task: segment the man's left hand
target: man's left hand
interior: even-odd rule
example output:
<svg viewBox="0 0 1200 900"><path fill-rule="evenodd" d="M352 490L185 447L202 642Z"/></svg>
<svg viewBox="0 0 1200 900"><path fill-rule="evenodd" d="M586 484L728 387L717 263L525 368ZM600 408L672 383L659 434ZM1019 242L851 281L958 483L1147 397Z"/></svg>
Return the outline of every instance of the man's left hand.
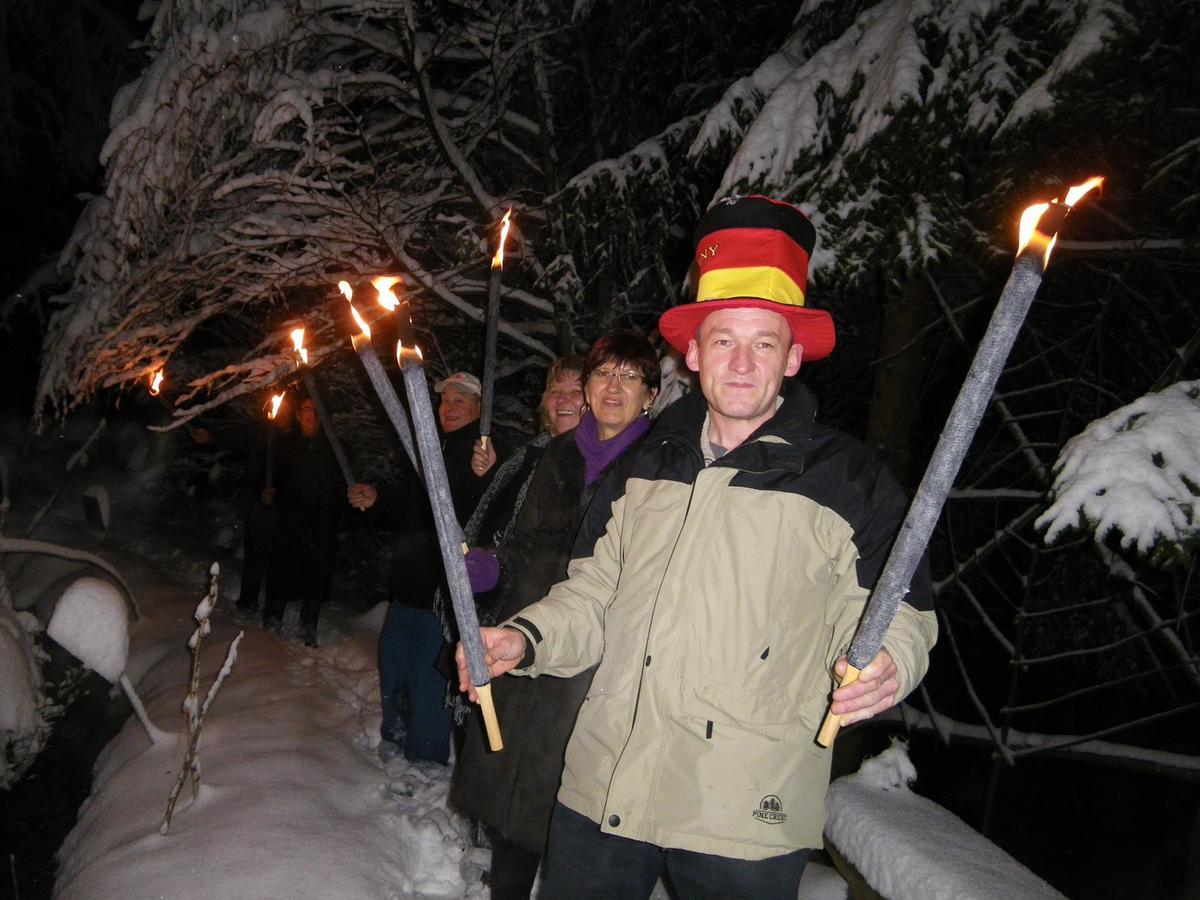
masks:
<svg viewBox="0 0 1200 900"><path fill-rule="evenodd" d="M858 680L853 683L833 690L831 712L841 717L842 727L870 718L895 704L899 687L896 664L886 650L881 650L877 656L861 670ZM840 680L844 675L848 664L844 655L835 662L834 670Z"/></svg>

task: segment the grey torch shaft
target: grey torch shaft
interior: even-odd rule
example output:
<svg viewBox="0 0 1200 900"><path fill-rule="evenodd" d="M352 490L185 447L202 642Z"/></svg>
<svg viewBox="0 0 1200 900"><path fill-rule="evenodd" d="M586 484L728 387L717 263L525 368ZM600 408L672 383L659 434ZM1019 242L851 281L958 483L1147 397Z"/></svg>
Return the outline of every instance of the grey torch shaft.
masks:
<svg viewBox="0 0 1200 900"><path fill-rule="evenodd" d="M1000 374L1043 278L1042 253L1029 249L1019 257L1001 295L979 347L877 583L847 655L849 664L861 670L878 654L886 632L909 588L914 572L924 552L975 432L991 399Z"/></svg>
<svg viewBox="0 0 1200 900"><path fill-rule="evenodd" d="M493 403L499 317L499 308L502 278L502 267L493 267L490 271L487 305L485 319L485 347L481 395L480 435L486 437L490 435Z"/></svg>
<svg viewBox="0 0 1200 900"><path fill-rule="evenodd" d="M479 687L490 682L492 675L484 660L484 651L473 596L462 550L461 529L457 521L435 423L423 366L411 361L403 365L403 377L413 419L413 423L425 475L425 484L431 505L454 612L472 684Z"/></svg>
<svg viewBox="0 0 1200 900"><path fill-rule="evenodd" d="M370 343L356 345L356 349L374 389L415 471L420 475L422 471L408 419L398 396L380 361L378 355Z"/></svg>
<svg viewBox="0 0 1200 900"><path fill-rule="evenodd" d="M313 401L316 411L326 437L330 445L347 486L356 484L357 480L338 436L333 427L333 423L326 407L322 396L318 390L314 377L309 369L305 368L302 371L302 379L309 396Z"/></svg>

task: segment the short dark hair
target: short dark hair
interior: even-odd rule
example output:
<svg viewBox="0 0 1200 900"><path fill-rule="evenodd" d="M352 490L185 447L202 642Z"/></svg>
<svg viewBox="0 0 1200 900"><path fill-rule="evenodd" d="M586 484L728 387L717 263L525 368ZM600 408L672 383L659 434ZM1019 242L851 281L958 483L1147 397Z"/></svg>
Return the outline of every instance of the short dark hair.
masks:
<svg viewBox="0 0 1200 900"><path fill-rule="evenodd" d="M632 329L621 329L603 336L595 342L585 357L581 381L586 384L592 371L607 363L613 362L626 364L638 370L642 376L645 384L650 390L658 391L661 381L661 370L658 357L648 339Z"/></svg>

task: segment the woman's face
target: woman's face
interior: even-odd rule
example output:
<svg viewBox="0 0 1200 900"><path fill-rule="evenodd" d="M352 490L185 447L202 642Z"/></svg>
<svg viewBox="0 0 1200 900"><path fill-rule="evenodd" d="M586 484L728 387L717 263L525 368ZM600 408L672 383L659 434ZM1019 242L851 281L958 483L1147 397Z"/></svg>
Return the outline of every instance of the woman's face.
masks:
<svg viewBox="0 0 1200 900"><path fill-rule="evenodd" d="M580 372L568 370L553 380L544 393L542 403L551 427L553 435L559 435L571 430L577 425L584 407L584 395Z"/></svg>
<svg viewBox="0 0 1200 900"><path fill-rule="evenodd" d="M584 392L589 406L598 423L600 440L607 440L618 435L641 414L650 407L656 393L647 387L639 369L629 364L615 360L608 360L591 371Z"/></svg>

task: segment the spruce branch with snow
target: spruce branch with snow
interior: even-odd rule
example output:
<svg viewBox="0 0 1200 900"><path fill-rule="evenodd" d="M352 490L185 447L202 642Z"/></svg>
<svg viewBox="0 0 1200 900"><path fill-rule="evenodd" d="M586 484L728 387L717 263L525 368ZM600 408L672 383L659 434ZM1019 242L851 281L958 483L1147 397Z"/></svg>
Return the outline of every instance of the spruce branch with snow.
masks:
<svg viewBox="0 0 1200 900"><path fill-rule="evenodd" d="M1044 530L1048 544L1072 530L1085 530L1101 546L1114 535L1122 548L1130 549L1158 564L1185 562L1200 531L1200 381L1179 382L1163 390L1146 395L1090 423L1084 431L1066 443L1056 462L1051 504L1034 524Z"/></svg>

